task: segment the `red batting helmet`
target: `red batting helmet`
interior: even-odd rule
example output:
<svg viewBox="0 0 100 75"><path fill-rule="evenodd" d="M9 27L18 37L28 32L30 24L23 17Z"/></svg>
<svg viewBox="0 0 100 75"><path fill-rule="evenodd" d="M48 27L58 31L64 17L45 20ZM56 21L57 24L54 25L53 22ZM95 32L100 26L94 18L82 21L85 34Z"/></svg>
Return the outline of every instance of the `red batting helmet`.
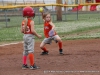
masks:
<svg viewBox="0 0 100 75"><path fill-rule="evenodd" d="M28 17L35 17L35 13L32 7L28 6L24 8L23 9L23 17L27 16Z"/></svg>

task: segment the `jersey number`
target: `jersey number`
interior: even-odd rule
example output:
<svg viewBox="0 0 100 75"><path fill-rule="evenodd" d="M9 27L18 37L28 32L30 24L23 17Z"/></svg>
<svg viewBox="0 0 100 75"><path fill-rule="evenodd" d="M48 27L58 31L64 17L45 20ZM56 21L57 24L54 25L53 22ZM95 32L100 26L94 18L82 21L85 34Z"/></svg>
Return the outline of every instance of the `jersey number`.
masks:
<svg viewBox="0 0 100 75"><path fill-rule="evenodd" d="M27 26L26 32L30 32L30 28ZM25 27L26 26L23 26L23 31Z"/></svg>

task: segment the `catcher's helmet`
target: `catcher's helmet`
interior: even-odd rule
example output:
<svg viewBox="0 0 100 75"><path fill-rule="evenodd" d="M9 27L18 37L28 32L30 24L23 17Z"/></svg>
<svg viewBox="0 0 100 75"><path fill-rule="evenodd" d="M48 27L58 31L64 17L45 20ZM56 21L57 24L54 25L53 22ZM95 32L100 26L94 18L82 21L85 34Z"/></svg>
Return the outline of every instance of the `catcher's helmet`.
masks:
<svg viewBox="0 0 100 75"><path fill-rule="evenodd" d="M23 9L23 17L27 16L28 17L35 17L35 13L32 7L28 6L24 8Z"/></svg>

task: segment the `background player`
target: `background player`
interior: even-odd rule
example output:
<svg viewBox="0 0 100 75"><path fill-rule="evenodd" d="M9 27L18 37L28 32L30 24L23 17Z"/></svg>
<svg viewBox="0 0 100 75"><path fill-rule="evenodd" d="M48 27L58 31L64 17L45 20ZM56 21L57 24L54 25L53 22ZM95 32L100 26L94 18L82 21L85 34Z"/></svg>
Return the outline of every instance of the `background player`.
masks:
<svg viewBox="0 0 100 75"><path fill-rule="evenodd" d="M48 13L45 13L41 12L43 21L44 21L44 34L45 38L40 45L40 48L44 51L40 54L43 55L47 55L48 53L48 51L45 47L46 44L51 44L52 40L54 40L57 44L58 42L59 49L59 53L62 54L63 54L62 44L62 40L61 39L57 34L55 31L55 26L52 22L51 20L51 16L50 13L46 12Z"/></svg>

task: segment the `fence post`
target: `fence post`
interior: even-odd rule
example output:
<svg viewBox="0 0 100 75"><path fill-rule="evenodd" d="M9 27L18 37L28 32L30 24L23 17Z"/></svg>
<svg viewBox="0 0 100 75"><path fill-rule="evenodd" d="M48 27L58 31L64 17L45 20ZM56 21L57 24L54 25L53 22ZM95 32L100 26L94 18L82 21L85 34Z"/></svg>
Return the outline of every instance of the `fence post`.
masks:
<svg viewBox="0 0 100 75"><path fill-rule="evenodd" d="M41 15L39 11L38 10L38 15L39 23L40 25L40 20L41 16L40 18ZM39 8L40 8L40 7L39 6Z"/></svg>
<svg viewBox="0 0 100 75"><path fill-rule="evenodd" d="M57 12L57 21L62 21L62 7L60 6L56 6ZM56 0L57 5L58 4L62 4L62 0Z"/></svg>
<svg viewBox="0 0 100 75"><path fill-rule="evenodd" d="M54 16L55 18L53 10L53 5L52 8L52 12L53 20L54 22Z"/></svg>
<svg viewBox="0 0 100 75"><path fill-rule="evenodd" d="M8 24L7 23L7 16L6 9L4 9L5 14L6 26L6 28ZM2 3L4 7L4 1L2 0Z"/></svg>
<svg viewBox="0 0 100 75"><path fill-rule="evenodd" d="M77 21L78 19L78 6L77 7ZM78 5L78 1L79 0L77 0L76 4Z"/></svg>
<svg viewBox="0 0 100 75"><path fill-rule="evenodd" d="M6 23L6 27L8 27L7 18L7 10L5 8L5 17Z"/></svg>

